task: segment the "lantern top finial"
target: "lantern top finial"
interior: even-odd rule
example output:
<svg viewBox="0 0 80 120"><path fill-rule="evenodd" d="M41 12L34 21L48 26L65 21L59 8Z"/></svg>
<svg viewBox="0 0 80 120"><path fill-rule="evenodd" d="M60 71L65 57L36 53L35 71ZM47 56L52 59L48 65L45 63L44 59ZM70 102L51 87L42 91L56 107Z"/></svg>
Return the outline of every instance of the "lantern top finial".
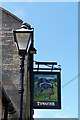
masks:
<svg viewBox="0 0 80 120"><path fill-rule="evenodd" d="M21 28L28 29L28 25L27 27L26 22L23 22L21 26Z"/></svg>

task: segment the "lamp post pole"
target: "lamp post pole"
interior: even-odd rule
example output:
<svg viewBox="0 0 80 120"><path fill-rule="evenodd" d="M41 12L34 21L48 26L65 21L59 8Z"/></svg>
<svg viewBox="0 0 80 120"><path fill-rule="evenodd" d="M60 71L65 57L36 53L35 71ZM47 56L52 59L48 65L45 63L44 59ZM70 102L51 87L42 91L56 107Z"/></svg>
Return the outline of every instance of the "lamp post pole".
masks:
<svg viewBox="0 0 80 120"><path fill-rule="evenodd" d="M23 120L23 96L24 90L23 86L24 80L24 63L25 57L26 55L30 57L28 58L29 64L29 71L26 72L29 72L29 77L28 82L30 82L30 85L28 89L30 90L28 90L30 93L30 101L27 102L30 102L30 107L29 105L30 109L27 111L30 111L30 115L29 116L30 120L32 120L32 116L33 102L33 95L32 91L33 93L32 89L33 83L32 84L33 80L32 81L33 73L33 54L37 53L36 52L36 50L33 46L33 35L34 29L32 28L28 28L26 24L27 23L23 23L20 29L15 30L13 31L14 35L14 41L15 41L17 45L18 51L20 58L20 63L21 61L20 68L20 88L21 86L20 93L20 109L19 120Z"/></svg>
<svg viewBox="0 0 80 120"><path fill-rule="evenodd" d="M23 110L23 97L24 89L23 85L24 81L24 64L25 56L23 55L21 56L20 57L20 63L21 61L20 66L20 84L21 88L20 91L20 111L19 120L22 120Z"/></svg>

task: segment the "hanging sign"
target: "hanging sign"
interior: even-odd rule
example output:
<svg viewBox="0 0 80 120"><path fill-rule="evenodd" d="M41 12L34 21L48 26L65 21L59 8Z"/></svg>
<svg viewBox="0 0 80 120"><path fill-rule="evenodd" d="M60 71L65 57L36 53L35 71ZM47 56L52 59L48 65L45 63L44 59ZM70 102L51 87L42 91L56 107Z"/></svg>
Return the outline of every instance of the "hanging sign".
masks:
<svg viewBox="0 0 80 120"><path fill-rule="evenodd" d="M38 71L40 72L36 72L32 73L34 74L34 96L33 94L34 98L34 102L33 103L34 109L61 109L61 79L60 72L42 72Z"/></svg>

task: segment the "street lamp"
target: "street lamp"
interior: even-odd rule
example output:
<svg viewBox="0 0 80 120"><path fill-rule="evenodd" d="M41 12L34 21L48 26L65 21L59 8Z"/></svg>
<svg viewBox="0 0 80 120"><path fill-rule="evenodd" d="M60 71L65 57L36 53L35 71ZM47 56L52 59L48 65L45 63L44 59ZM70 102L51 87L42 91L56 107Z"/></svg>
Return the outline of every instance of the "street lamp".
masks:
<svg viewBox="0 0 80 120"><path fill-rule="evenodd" d="M14 37L14 39L17 45L18 51L20 58L21 63L20 66L20 81L21 87L20 94L21 92L20 99L20 111L19 120L22 120L23 116L22 118L23 106L23 94L24 90L23 86L24 76L24 65L25 55L27 55L27 53L28 53L31 46L33 47L33 29L31 28L28 29L28 28L24 22L21 27L21 29L18 29L13 31Z"/></svg>
<svg viewBox="0 0 80 120"><path fill-rule="evenodd" d="M30 45L32 41L32 38L33 30L31 27L29 30L24 22L21 27L21 29L16 29L18 30L13 31L14 35L14 39L17 44L17 48L18 48L19 55L23 56L27 55Z"/></svg>

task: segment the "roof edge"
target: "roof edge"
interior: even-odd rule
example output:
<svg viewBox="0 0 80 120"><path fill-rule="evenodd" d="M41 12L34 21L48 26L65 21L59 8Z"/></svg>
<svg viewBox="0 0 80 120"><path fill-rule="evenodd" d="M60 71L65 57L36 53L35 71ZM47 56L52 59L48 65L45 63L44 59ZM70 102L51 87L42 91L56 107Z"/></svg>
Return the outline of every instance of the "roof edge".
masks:
<svg viewBox="0 0 80 120"><path fill-rule="evenodd" d="M1 7L0 6L0 10L1 10L7 14L18 20L19 22L23 23L24 21L12 13L5 9ZM29 27L31 27L31 25L27 23L25 24Z"/></svg>

